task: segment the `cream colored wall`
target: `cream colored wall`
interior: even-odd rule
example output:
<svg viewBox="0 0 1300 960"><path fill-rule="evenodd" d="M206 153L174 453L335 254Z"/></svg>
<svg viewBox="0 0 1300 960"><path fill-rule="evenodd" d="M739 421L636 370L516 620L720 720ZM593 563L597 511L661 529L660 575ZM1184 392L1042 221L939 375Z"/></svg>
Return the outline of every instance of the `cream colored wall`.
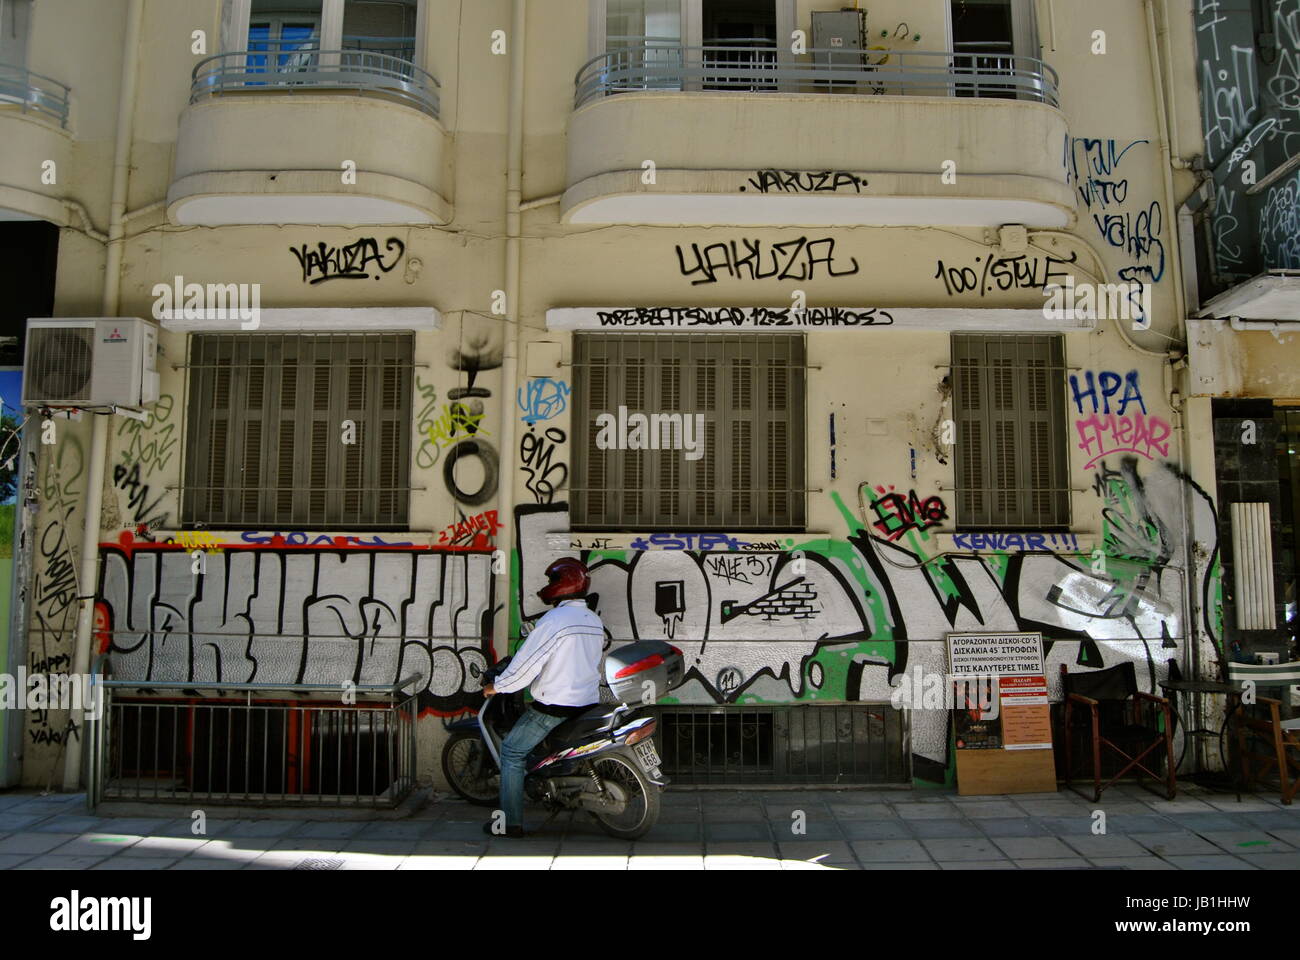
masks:
<svg viewBox="0 0 1300 960"><path fill-rule="evenodd" d="M180 275L197 282L261 283L262 306L434 306L444 314L444 329L417 338L417 375L435 385L439 405L464 376L448 368L446 355L482 332L499 344L510 332L492 313L493 292L504 287L504 182L508 58L489 53L491 31L510 28L510 0L431 0L425 44L428 68L442 83L442 122L452 139L453 220L446 227L175 227L152 214L130 224L123 265L122 315L151 316L153 285ZM571 336L545 329L545 310L565 306L696 305L789 305L795 283L727 278L698 286L681 273L676 247L745 238L771 244L803 236L835 240L835 257L858 262L856 274L800 282L810 306L1042 307L1040 291L946 293L936 266L974 266L999 253L996 235L981 230L934 228L669 228L564 226L553 204L524 214L521 310L525 341L559 342L565 363L571 361ZM808 334L809 382L806 444L811 495L808 530L847 534L830 494L853 506L862 482L941 496L954 511L952 463L940 464L925 437L941 410L939 384L949 352L949 334L866 329ZM1141 4L1118 0L1066 4L1056 0L1057 49L1044 54L1061 75L1062 105L1073 137L1116 142L1128 199L1102 214L1136 215L1156 202L1163 212L1164 273L1155 290L1156 330L1130 333L1143 347L1159 349L1178 336L1172 289L1177 280L1172 214L1164 194ZM77 175L68 190L90 209L100 230L106 223L124 1L44 0L38 7L32 66L75 87ZM191 29L207 29L213 54L221 12L217 0L147 0L129 208L142 207L166 196L179 116L188 101ZM573 74L588 57L586 0L544 0L529 5L526 75L524 198L546 197L563 191ZM133 525L132 492L115 485L113 468L150 440L177 439L173 455L142 477L173 519L184 454L183 402L185 337L163 333L162 393L172 398L171 412L141 427L114 419L102 537L112 542ZM291 247L391 236L405 244L402 264L377 282L306 284ZM1130 350L1107 320L1097 331L1066 336L1066 362L1077 371L1137 371L1148 414L1177 422L1164 391L1160 360ZM55 313L94 316L100 309L102 246L72 230L62 231ZM1076 278L1094 276L1094 251L1112 282L1120 269L1152 261L1108 243L1083 206L1076 225L1058 236L1036 235L1032 256L1077 254ZM422 543L459 517L496 507L458 505L444 488L441 458L431 469L414 469L410 540ZM1087 458L1074 441L1076 414L1067 399L1075 530L1084 546L1096 539L1103 519ZM872 3L871 25L907 20L920 49L940 49L945 41L944 2ZM88 448L88 423L66 427L56 451L44 451L42 529L57 521L79 532L79 509L58 517L58 459ZM516 416L515 384L503 384L497 369L482 379L492 391L485 422L496 435L503 411ZM41 784L57 761L57 746L42 744L29 750L24 782ZM499 451L519 504L535 503L516 450ZM423 732L421 776L431 775L441 725L431 720ZM840 413L838 479L830 481L827 415ZM32 648L71 651L71 631L31 634ZM1144 476L1180 461L1174 445L1168 455L1138 460ZM1087 38L1098 25L1108 32L1108 55L1091 55ZM796 26L807 30L811 9L835 9L839 3L800 3ZM1025 143L1020 148L1047 156L1064 155L1063 143ZM264 123L245 133L252 138L276 137L277 129ZM820 169L816 142L808 142L805 169ZM1176 18L1175 45L1190 42L1185 18ZM886 435L867 435L867 419L886 420ZM337 158L312 156L309 141L303 155L332 170ZM572 438L576 429L566 413L554 421ZM908 131L913 149L932 132ZM571 464L571 448L562 445L556 461ZM1179 57L1177 75L1185 80L1191 63ZM571 383L574 372L566 365L555 376ZM501 578L493 601L507 602ZM919 451L913 479L908 448ZM1184 132L1192 125L1183 95Z"/></svg>

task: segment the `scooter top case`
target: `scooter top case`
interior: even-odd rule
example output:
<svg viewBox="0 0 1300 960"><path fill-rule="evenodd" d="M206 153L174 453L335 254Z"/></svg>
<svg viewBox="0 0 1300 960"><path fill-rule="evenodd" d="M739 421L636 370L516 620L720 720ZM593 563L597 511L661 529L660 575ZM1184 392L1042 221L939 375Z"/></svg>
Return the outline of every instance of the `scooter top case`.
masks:
<svg viewBox="0 0 1300 960"><path fill-rule="evenodd" d="M660 699L682 683L685 671L684 656L679 649L661 640L644 640L623 645L611 650L606 656L604 663L605 681L618 702L635 706Z"/></svg>

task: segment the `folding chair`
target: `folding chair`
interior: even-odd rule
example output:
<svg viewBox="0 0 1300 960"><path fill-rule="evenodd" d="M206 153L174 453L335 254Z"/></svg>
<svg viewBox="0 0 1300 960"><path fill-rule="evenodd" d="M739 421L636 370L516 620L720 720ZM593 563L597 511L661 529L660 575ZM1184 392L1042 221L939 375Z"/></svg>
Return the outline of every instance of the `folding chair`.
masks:
<svg viewBox="0 0 1300 960"><path fill-rule="evenodd" d="M1073 712L1077 709L1086 709L1088 713L1094 789L1092 800L1098 803L1102 792L1133 770L1165 783L1166 798L1172 800L1177 793L1172 741L1173 719L1169 700L1138 689L1134 664L1129 661L1104 670L1072 674L1061 664L1061 678L1066 697L1064 711L1065 785L1073 790L1074 762ZM1123 766L1102 784L1103 749L1118 757ZM1166 772L1160 775L1152 767L1162 753Z"/></svg>
<svg viewBox="0 0 1300 960"><path fill-rule="evenodd" d="M1290 806L1300 784L1300 718L1289 718L1282 700L1256 694L1253 703L1242 702L1235 717L1236 740L1244 781L1249 786L1257 782L1261 775L1276 769L1279 790L1283 803ZM1255 684L1255 689L1279 690L1288 697L1289 686L1300 683L1300 661L1271 665L1229 663L1228 665L1229 681L1237 685L1249 680Z"/></svg>

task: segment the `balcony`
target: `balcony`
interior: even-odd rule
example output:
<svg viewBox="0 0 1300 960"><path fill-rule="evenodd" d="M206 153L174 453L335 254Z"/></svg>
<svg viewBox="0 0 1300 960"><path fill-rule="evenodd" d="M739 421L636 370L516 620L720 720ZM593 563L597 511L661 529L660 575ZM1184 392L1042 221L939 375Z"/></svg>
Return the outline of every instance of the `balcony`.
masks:
<svg viewBox="0 0 1300 960"><path fill-rule="evenodd" d="M190 104L181 117L173 181L168 194L169 217L176 223L211 225L276 223L357 225L449 222L452 212L445 194L450 184L450 139L439 121L438 80L411 61L412 50L395 38L382 48L385 38L345 38L345 50L322 50L306 44L262 44L259 48L211 56L194 67Z"/></svg>
<svg viewBox="0 0 1300 960"><path fill-rule="evenodd" d="M71 136L68 130L70 109L70 89L62 83L22 68L0 64L0 139L3 143L7 183L0 186L0 220L44 220L62 225L68 223L67 210L61 198L66 188L57 177L70 175ZM52 161L56 183L43 183L48 161Z"/></svg>
<svg viewBox="0 0 1300 960"><path fill-rule="evenodd" d="M755 40L695 47L649 40L593 58L578 72L568 132L568 179L561 210L565 222L715 225L920 225L995 226L1007 223L1060 228L1072 222L1076 208L1060 155L1068 130L1059 103L1056 73L1041 60L998 54L812 50L797 56Z"/></svg>

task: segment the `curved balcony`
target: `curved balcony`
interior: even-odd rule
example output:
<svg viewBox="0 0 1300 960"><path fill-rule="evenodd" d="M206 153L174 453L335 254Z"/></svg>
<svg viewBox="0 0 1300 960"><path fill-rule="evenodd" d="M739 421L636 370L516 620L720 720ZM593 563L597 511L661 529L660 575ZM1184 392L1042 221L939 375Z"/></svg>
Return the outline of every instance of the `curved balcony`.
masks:
<svg viewBox="0 0 1300 960"><path fill-rule="evenodd" d="M607 52L585 64L575 77L575 107L568 130L568 180L561 211L566 222L719 225L838 224L993 226L1010 223L1059 228L1073 221L1076 203L1059 156L1069 129L1060 110L1057 73L1042 61L999 54L814 49L801 56L751 41L699 47L645 40L644 44ZM654 161L655 177L643 177L646 160Z"/></svg>
<svg viewBox="0 0 1300 960"><path fill-rule="evenodd" d="M223 54L202 60L194 70L190 104L181 117L173 180L168 195L168 214L174 223L212 225L274 223L359 225L449 222L450 140L438 120L438 80L406 59L369 50L324 51L302 46L291 49L262 49Z"/></svg>
<svg viewBox="0 0 1300 960"><path fill-rule="evenodd" d="M0 185L0 220L39 219L62 225L68 222L67 209L61 198L64 188L61 184L42 183L47 161L53 161L55 171L66 177L70 168L71 137L68 129L71 100L69 87L55 80L19 67L0 64L0 140L4 145L7 184Z"/></svg>

